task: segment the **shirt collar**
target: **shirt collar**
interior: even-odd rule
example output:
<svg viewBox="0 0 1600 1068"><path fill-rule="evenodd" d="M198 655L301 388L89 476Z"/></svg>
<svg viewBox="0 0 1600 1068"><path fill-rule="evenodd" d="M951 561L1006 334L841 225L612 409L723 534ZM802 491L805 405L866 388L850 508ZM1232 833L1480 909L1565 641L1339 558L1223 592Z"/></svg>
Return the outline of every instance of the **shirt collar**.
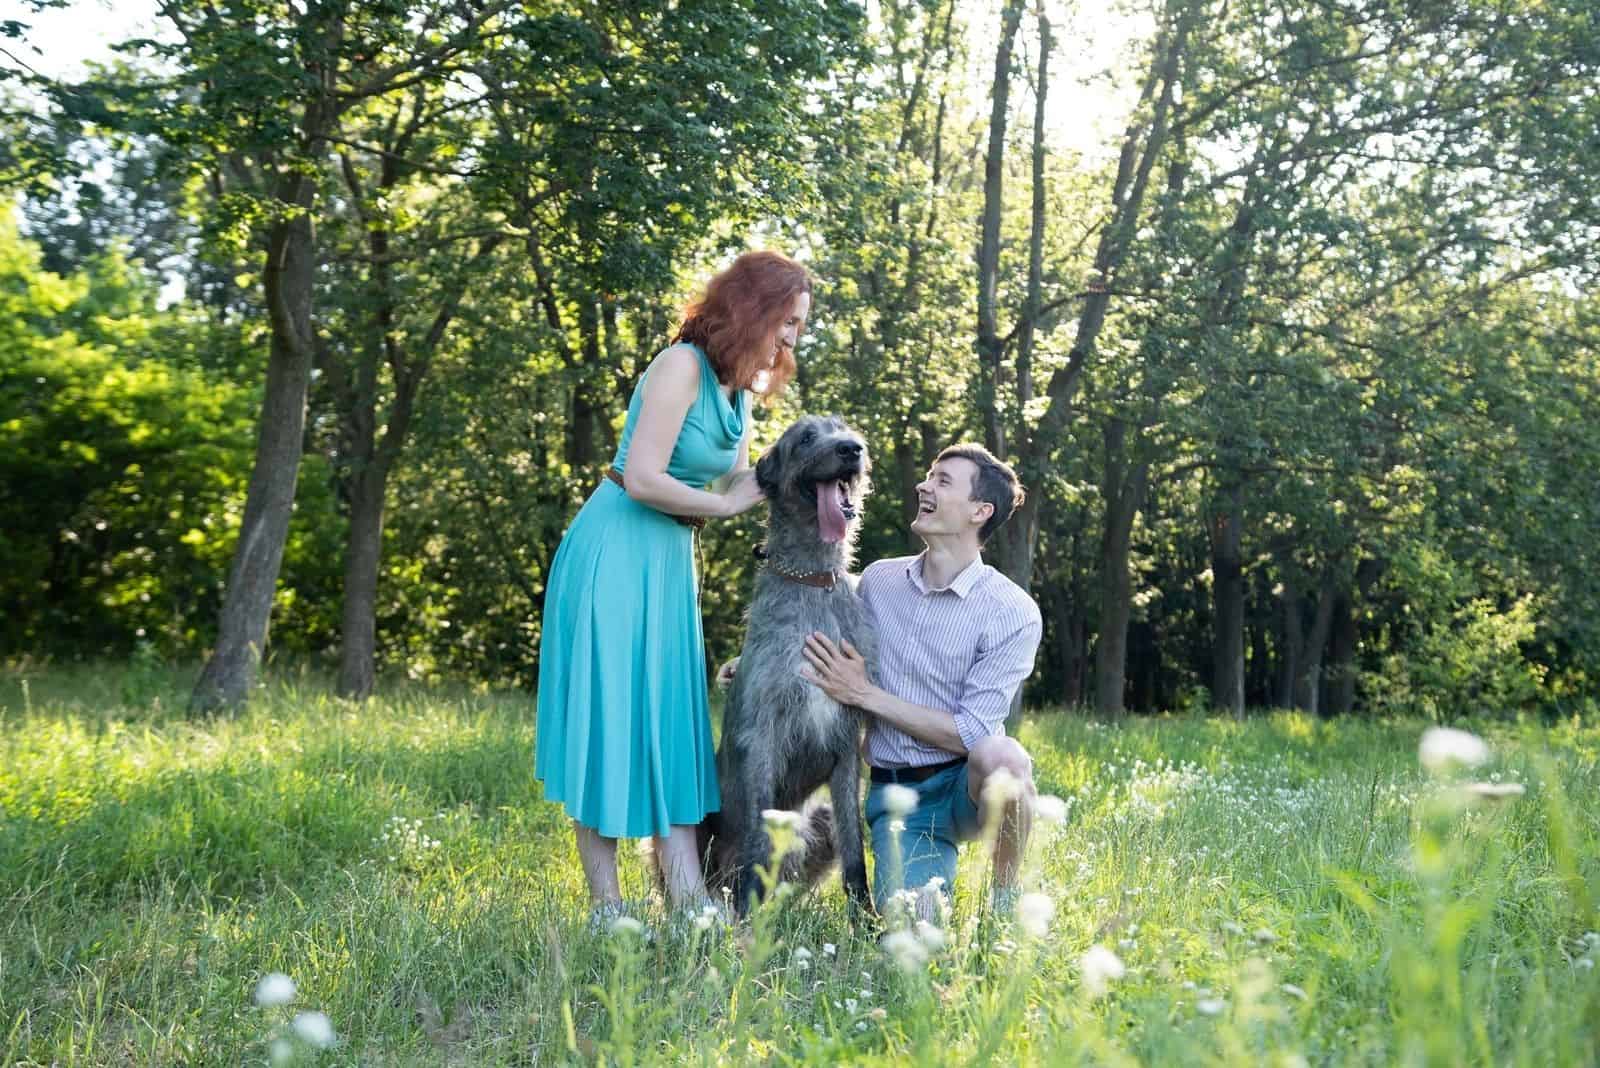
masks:
<svg viewBox="0 0 1600 1068"><path fill-rule="evenodd" d="M949 591L964 599L976 585L987 569L981 557L977 557L959 573L948 586L938 590L930 589L926 583L923 572L926 549L908 562L906 569L907 576L919 593L924 594Z"/></svg>

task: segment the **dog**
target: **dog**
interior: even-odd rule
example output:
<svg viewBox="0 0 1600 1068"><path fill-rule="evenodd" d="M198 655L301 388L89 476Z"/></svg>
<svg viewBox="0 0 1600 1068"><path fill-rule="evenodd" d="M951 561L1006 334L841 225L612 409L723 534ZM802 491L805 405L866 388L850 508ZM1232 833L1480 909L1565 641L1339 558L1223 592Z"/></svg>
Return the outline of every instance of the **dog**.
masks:
<svg viewBox="0 0 1600 1068"><path fill-rule="evenodd" d="M764 563L756 575L744 643L727 701L717 762L722 794L721 811L706 821L708 886L732 886L735 907L742 915L763 892L757 869L768 864L771 844L762 822L766 809L802 810L801 848L783 859L780 879L815 884L838 857L845 891L853 905L870 912L872 907L865 866L858 759L862 712L835 702L799 675L805 638L815 630L851 644L865 657L870 676L876 676L876 641L850 573L862 505L870 489L870 457L864 440L838 417L806 416L792 424L756 464L755 476L770 505ZM832 805L807 800L823 783L829 787Z"/></svg>

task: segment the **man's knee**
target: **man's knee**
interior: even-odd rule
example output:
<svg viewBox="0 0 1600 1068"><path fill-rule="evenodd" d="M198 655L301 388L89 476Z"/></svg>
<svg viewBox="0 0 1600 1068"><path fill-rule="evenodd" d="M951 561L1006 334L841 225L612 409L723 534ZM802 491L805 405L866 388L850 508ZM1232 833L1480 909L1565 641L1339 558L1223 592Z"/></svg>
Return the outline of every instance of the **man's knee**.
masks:
<svg viewBox="0 0 1600 1068"><path fill-rule="evenodd" d="M1014 739L1001 735L992 735L982 739L968 751L969 787L974 801L982 800L986 787L1003 785L1009 778L1022 797L1032 793L1032 761L1026 750Z"/></svg>

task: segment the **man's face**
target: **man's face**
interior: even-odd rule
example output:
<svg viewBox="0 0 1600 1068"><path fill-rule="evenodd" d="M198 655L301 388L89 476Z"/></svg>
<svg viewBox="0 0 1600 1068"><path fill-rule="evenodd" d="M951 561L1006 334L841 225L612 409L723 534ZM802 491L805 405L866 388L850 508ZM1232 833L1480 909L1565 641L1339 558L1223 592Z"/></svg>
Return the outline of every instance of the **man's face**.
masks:
<svg viewBox="0 0 1600 1068"><path fill-rule="evenodd" d="M977 465L970 460L960 457L952 457L936 462L926 479L916 487L919 508L910 529L920 536L943 536L970 533L975 537L993 510L989 503L972 499L973 484L978 471Z"/></svg>

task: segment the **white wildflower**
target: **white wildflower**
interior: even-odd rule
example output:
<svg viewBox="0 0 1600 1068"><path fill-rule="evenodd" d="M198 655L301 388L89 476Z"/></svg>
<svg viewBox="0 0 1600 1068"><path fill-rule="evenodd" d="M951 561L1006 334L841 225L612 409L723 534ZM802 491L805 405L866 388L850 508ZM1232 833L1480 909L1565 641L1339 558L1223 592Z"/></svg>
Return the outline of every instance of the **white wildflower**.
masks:
<svg viewBox="0 0 1600 1068"><path fill-rule="evenodd" d="M302 1012L293 1019L291 1027L302 1040L319 1049L327 1049L335 1043L336 1036L329 1017L325 1013L318 1011Z"/></svg>
<svg viewBox="0 0 1600 1068"><path fill-rule="evenodd" d="M1254 932L1253 939L1257 942L1263 944L1271 944L1277 940L1277 935L1269 929L1261 928Z"/></svg>
<svg viewBox="0 0 1600 1068"><path fill-rule="evenodd" d="M613 935L627 934L632 935L641 935L644 929L642 922L632 916L620 915L611 919L608 925L609 932Z"/></svg>
<svg viewBox="0 0 1600 1068"><path fill-rule="evenodd" d="M904 817L914 811L918 804L918 794L914 789L895 783L884 786L882 795L885 809L891 816Z"/></svg>
<svg viewBox="0 0 1600 1068"><path fill-rule="evenodd" d="M1120 958L1110 949L1101 945L1094 945L1080 959L1083 987L1091 998L1100 997L1105 993L1111 982L1121 979L1126 973L1126 967Z"/></svg>
<svg viewBox="0 0 1600 1068"><path fill-rule="evenodd" d="M1046 824L1055 825L1063 824L1066 820L1069 806L1061 798L1053 795L1041 795L1034 801L1034 811L1036 816Z"/></svg>
<svg viewBox="0 0 1600 1068"><path fill-rule="evenodd" d="M801 818L799 813L791 810L771 809L763 809L762 818L766 827L769 831L776 830L786 830L793 831L799 829Z"/></svg>
<svg viewBox="0 0 1600 1068"><path fill-rule="evenodd" d="M915 926L915 932L917 937L930 953L936 953L944 948L947 941L945 933L940 927L925 920L918 920Z"/></svg>
<svg viewBox="0 0 1600 1068"><path fill-rule="evenodd" d="M1526 792L1524 784L1512 782L1497 783L1493 782L1476 782L1467 784L1462 787L1467 796L1473 799L1495 802L1507 800L1523 796Z"/></svg>
<svg viewBox="0 0 1600 1068"><path fill-rule="evenodd" d="M1308 996L1304 989L1292 983L1284 983L1280 985L1280 990L1286 995L1302 1001L1307 1000Z"/></svg>
<svg viewBox="0 0 1600 1068"><path fill-rule="evenodd" d="M852 1015L856 1013L858 1006L857 1000L853 998L846 998L843 1003L843 1007L846 1012Z"/></svg>
<svg viewBox="0 0 1600 1068"><path fill-rule="evenodd" d="M296 985L290 977L280 972L272 972L262 977L256 986L254 997L256 1005L263 1007L269 1007L287 1004L293 1001L296 995Z"/></svg>
<svg viewBox="0 0 1600 1068"><path fill-rule="evenodd" d="M824 943L822 947L824 954L830 957L836 956L836 946L831 943Z"/></svg>
<svg viewBox="0 0 1600 1068"><path fill-rule="evenodd" d="M1017 800L1022 794L1023 786L1019 779L1007 769L1002 767L994 770L984 781L981 795L985 805L998 806Z"/></svg>
<svg viewBox="0 0 1600 1068"><path fill-rule="evenodd" d="M1484 763L1490 758L1487 744L1475 734L1453 728L1431 727L1424 732L1420 740L1418 754L1421 765L1432 774L1446 773L1456 766L1474 767Z"/></svg>
<svg viewBox="0 0 1600 1068"><path fill-rule="evenodd" d="M928 960L928 950L913 932L903 929L889 932L882 940L881 947L900 969L908 973L918 971Z"/></svg>
<svg viewBox="0 0 1600 1068"><path fill-rule="evenodd" d="M1226 1005L1225 1000L1218 998L1208 998L1197 1001L1196 1006L1197 1011L1204 1015L1211 1016L1216 1016L1222 1013Z"/></svg>
<svg viewBox="0 0 1600 1068"><path fill-rule="evenodd" d="M1016 908L1016 914L1018 922L1024 932L1035 938L1043 937L1048 931L1056 909L1055 901L1048 895L1037 892L1028 892L1019 897Z"/></svg>

